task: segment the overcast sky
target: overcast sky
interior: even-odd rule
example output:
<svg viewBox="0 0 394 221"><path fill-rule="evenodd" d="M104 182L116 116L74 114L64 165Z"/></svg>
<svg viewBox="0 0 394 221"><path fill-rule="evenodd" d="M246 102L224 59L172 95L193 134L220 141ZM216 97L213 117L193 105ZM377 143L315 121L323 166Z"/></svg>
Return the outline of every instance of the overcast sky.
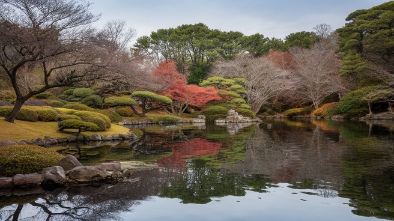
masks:
<svg viewBox="0 0 394 221"><path fill-rule="evenodd" d="M239 31L246 35L250 35L258 33L270 38L274 37L283 39L291 33L303 31L314 31L314 27L319 24L328 24L334 29L344 26L346 22L345 19L349 13L359 9L368 9L372 7L389 1L381 0L88 0L93 4L91 9L93 13L102 15L100 21L96 24L101 25L110 20L122 20L126 21L128 26L136 30L136 38L146 35L150 35L151 32L160 29L175 28L180 25L185 24L205 23L210 29L218 29L222 31Z"/></svg>

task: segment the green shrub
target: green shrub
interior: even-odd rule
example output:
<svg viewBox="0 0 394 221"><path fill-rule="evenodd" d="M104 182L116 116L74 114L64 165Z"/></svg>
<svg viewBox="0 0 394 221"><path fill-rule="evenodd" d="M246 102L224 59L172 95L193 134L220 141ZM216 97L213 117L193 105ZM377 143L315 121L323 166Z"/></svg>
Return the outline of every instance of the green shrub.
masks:
<svg viewBox="0 0 394 221"><path fill-rule="evenodd" d="M218 93L219 96L226 100L230 100L234 98L242 98L240 97L242 96L237 93L233 91L223 90L219 90Z"/></svg>
<svg viewBox="0 0 394 221"><path fill-rule="evenodd" d="M90 88L77 88L73 90L73 94L72 94L73 96L83 98L91 95L95 92Z"/></svg>
<svg viewBox="0 0 394 221"><path fill-rule="evenodd" d="M129 106L134 104L135 102L135 100L129 97L107 97L109 98L105 98L104 103L105 105L110 107L113 106Z"/></svg>
<svg viewBox="0 0 394 221"><path fill-rule="evenodd" d="M48 105L52 107L63 107L63 105L64 105L68 102L64 102L57 100L50 100L49 102L48 100Z"/></svg>
<svg viewBox="0 0 394 221"><path fill-rule="evenodd" d="M215 122L213 121L219 118L226 118L228 110L227 108L220 106L211 106L201 111L202 114L206 116L206 121L209 122Z"/></svg>
<svg viewBox="0 0 394 221"><path fill-rule="evenodd" d="M119 107L115 110L120 116L125 117L129 117L133 116L133 112L131 108L132 107Z"/></svg>
<svg viewBox="0 0 394 221"><path fill-rule="evenodd" d="M0 147L0 176L13 176L17 174L26 174L30 173L39 172L44 168L53 166L57 164L63 156L53 150L46 148L34 145L14 145L10 146Z"/></svg>
<svg viewBox="0 0 394 221"><path fill-rule="evenodd" d="M250 109L240 108L235 108L234 110L237 112L241 115L245 117L256 118L256 114L252 111Z"/></svg>
<svg viewBox="0 0 394 221"><path fill-rule="evenodd" d="M54 96L53 95L51 92L47 91L46 91L44 92L43 92L34 96L36 99L47 99Z"/></svg>
<svg viewBox="0 0 394 221"><path fill-rule="evenodd" d="M102 100L100 96L98 95L90 95L86 97L84 97L81 101L81 103L87 105L87 106L95 108L96 107L101 107L102 103Z"/></svg>
<svg viewBox="0 0 394 221"><path fill-rule="evenodd" d="M58 115L57 121L62 121L70 119L74 119L81 120L81 118L75 115L67 114L60 114L62 115Z"/></svg>
<svg viewBox="0 0 394 221"><path fill-rule="evenodd" d="M15 92L12 90L0 90L0 100L10 101L16 98Z"/></svg>
<svg viewBox="0 0 394 221"><path fill-rule="evenodd" d="M35 122L39 120L39 116L37 112L34 110L33 109L21 108L21 109L18 113L16 117L16 119L24 121L28 121Z"/></svg>
<svg viewBox="0 0 394 221"><path fill-rule="evenodd" d="M121 115L120 116L117 112L110 110L98 110L100 111L95 111L97 112L105 115L109 118L111 122L116 123L120 122L123 119Z"/></svg>
<svg viewBox="0 0 394 221"><path fill-rule="evenodd" d="M55 121L57 120L59 115L57 111L56 110L52 108L42 107L43 108L39 107L41 108L34 108L34 111L36 111L38 115L38 121L45 121L43 122Z"/></svg>
<svg viewBox="0 0 394 221"><path fill-rule="evenodd" d="M246 101L242 98L235 98L230 101L229 102L236 105L246 104Z"/></svg>
<svg viewBox="0 0 394 221"><path fill-rule="evenodd" d="M63 92L62 95L64 95L68 96L73 95L74 89L75 88L70 88L72 89L68 89Z"/></svg>
<svg viewBox="0 0 394 221"><path fill-rule="evenodd" d="M59 124L59 131L61 131L65 129L78 129L82 131L102 131L102 129L97 125L95 123L89 122L84 121L76 119L68 119L61 121Z"/></svg>
<svg viewBox="0 0 394 221"><path fill-rule="evenodd" d="M65 108L77 110L90 111L91 111L94 109L84 104L78 103L67 103L69 104L66 104L62 107Z"/></svg>
<svg viewBox="0 0 394 221"><path fill-rule="evenodd" d="M350 92L351 93L346 94L340 102L338 106L338 109L342 115L346 118L356 117L360 117L366 115L368 112L368 106L367 101L366 101L362 98L369 93L372 89L373 88L363 88L358 90Z"/></svg>
<svg viewBox="0 0 394 221"><path fill-rule="evenodd" d="M91 122L95 124L99 127L101 131L105 131L107 129L111 127L111 120L105 115L100 113L88 111L76 111L73 113L72 114L77 116L81 118L81 120L88 122Z"/></svg>
<svg viewBox="0 0 394 221"><path fill-rule="evenodd" d="M313 109L314 108L308 107L304 107L306 108L294 108L287 110L281 114L285 115L284 116L290 117L304 115L309 115Z"/></svg>

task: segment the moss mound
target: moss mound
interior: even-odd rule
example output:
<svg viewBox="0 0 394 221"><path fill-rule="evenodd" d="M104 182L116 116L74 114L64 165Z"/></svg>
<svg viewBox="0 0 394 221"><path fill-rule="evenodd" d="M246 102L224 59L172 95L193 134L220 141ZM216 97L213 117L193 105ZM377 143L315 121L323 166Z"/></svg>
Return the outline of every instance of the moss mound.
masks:
<svg viewBox="0 0 394 221"><path fill-rule="evenodd" d="M0 176L12 176L18 174L23 174L39 172L44 168L53 166L57 164L63 156L55 151L42 147L34 145L12 145L10 146L0 147L0 168L2 168L0 171Z"/></svg>

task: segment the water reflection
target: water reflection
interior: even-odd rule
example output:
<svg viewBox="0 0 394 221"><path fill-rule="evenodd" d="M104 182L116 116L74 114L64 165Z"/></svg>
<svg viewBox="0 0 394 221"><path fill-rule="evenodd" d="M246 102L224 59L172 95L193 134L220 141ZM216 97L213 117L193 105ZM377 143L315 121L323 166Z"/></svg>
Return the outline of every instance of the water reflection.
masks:
<svg viewBox="0 0 394 221"><path fill-rule="evenodd" d="M64 220L119 220L140 219L146 205L151 205L155 208L168 208L165 210L156 209L155 214L145 212L145 220L153 220L161 215L173 220L181 220L182 212L191 208L195 211L200 211L198 205L211 205L210 210L218 212L229 205L227 200L231 198L231 206L239 208L232 203L243 203L238 207L251 214L246 220L277 219L286 220L285 214L271 212L280 209L286 209L293 220L332 220L337 218L344 220L361 220L361 215L368 221L374 217L390 220L394 219L394 141L393 130L383 124L370 126L366 123L321 121L266 121L259 125L250 125L233 133L228 133L227 128L210 125L203 129L193 128L145 128L143 137L138 144L109 146L82 149L87 153L91 150L97 154L84 154L88 158L85 162L93 162L111 159L120 159L141 160L159 163L160 169L141 171L135 174L136 182L113 185L89 186L45 192L39 195L20 197L15 196L0 197L0 220L10 220L14 217L35 219ZM195 214L196 220L227 220L228 216ZM235 217L244 212L237 210L239 214L228 213ZM264 203L256 204L255 200L263 200ZM249 205L246 201L255 202ZM273 204L280 208L272 208ZM319 210L322 214L314 214ZM280 201L283 205L275 204Z"/></svg>

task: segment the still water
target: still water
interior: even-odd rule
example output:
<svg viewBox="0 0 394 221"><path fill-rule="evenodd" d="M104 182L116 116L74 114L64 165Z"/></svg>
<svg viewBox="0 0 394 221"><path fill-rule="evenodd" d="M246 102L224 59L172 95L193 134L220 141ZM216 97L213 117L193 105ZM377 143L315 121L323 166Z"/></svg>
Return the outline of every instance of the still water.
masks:
<svg viewBox="0 0 394 221"><path fill-rule="evenodd" d="M367 123L363 122L305 121L281 121L265 121L259 125L243 125L243 127L206 125L206 128L169 126L146 128L142 129L144 135L138 143L128 144L70 147L57 147L59 152L66 154L75 154L86 165L109 160L135 160L158 164L158 168L135 172L131 183L108 184L76 187L70 189L36 190L36 194L27 194L22 190L14 190L13 195L0 192L0 220L188 220L320 220L344 220L394 220L394 122Z"/></svg>

